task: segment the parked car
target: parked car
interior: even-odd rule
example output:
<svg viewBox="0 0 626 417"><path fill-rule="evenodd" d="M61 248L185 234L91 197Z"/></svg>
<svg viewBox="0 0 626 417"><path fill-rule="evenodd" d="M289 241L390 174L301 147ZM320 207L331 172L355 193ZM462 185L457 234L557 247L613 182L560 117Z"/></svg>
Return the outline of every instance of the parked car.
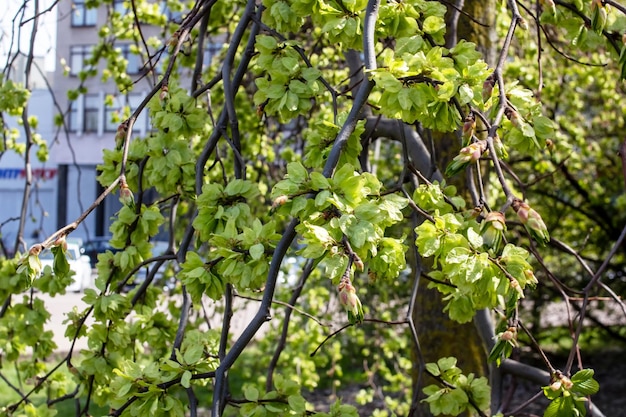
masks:
<svg viewBox="0 0 626 417"><path fill-rule="evenodd" d="M79 292L92 286L92 269L89 257L83 254L82 247L76 242L72 241L68 241L66 254L70 269L74 272L73 279L74 281L65 289L68 291L75 292ZM48 248L38 256L44 269L47 264L53 269L54 258L53 254Z"/></svg>
<svg viewBox="0 0 626 417"><path fill-rule="evenodd" d="M111 236L101 236L99 237L95 237L84 244L84 254L90 258L91 268L95 268L96 264L98 260L98 254L110 251L114 253L121 249L113 248L110 244Z"/></svg>

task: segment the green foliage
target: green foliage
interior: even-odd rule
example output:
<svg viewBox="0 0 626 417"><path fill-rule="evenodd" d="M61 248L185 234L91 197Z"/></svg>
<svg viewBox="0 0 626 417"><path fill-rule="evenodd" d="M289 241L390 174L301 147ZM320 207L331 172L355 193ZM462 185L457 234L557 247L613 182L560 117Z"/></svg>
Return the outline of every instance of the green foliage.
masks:
<svg viewBox="0 0 626 417"><path fill-rule="evenodd" d="M254 81L258 89L254 96L254 103L269 115L278 115L283 122L292 119L298 115L303 115L312 109L313 99L321 92L321 85L318 80L322 73L318 69L306 66L296 49L298 45L293 42L278 43L273 37L265 35L258 35L256 41L256 45L259 51L259 55L256 62L258 69L266 74L264 78L258 78ZM278 2L273 6L282 5L286 7L284 2Z"/></svg>
<svg viewBox="0 0 626 417"><path fill-rule="evenodd" d="M587 396L595 394L599 389L599 385L597 381L593 379L594 371L590 369L585 369L579 371L571 377L571 381L568 377L559 374L554 376L552 384L543 388L544 395L551 401L544 413L544 417L586 416L586 410L585 404L587 400Z"/></svg>
<svg viewBox="0 0 626 417"><path fill-rule="evenodd" d="M483 240L475 220L453 212L441 213L439 207L445 212L450 210L438 185L419 187L415 193L414 200L433 210L433 222L425 222L416 228L417 238L415 242L421 254L426 257L432 257L438 270L430 272L432 280L428 286L436 288L444 295L447 302L446 309L451 319L461 322L471 321L476 309L502 307L508 311L506 304L516 301L524 296L523 291L527 286L534 286L536 282L529 260L529 252L512 244L507 244L500 253L494 254L483 247Z"/></svg>
<svg viewBox="0 0 626 417"><path fill-rule="evenodd" d="M286 198L278 210L303 219L297 230L302 237L300 242L304 247L299 253L306 258L323 260L327 276L336 283L345 271L353 251L364 264L372 260L370 271L373 277L395 278L405 266L403 239L396 239L385 236L385 229L403 220L404 216L401 211L407 204L407 200L395 194L380 195L382 185L376 177L368 173L357 173L352 166L346 163L329 180L316 172L309 173L300 163L295 162L288 165L286 179L277 183L272 192L273 198ZM380 262L391 261L384 270ZM344 237L349 241L347 247Z"/></svg>
<svg viewBox="0 0 626 417"><path fill-rule="evenodd" d="M121 14L110 0L89 0L86 7L106 6L109 12L98 38L62 103L75 101L97 82L113 82L121 95L146 84L152 88L145 110L152 126L145 138L127 132L136 115L127 108L113 120L120 125L99 165L98 182L107 189L113 183L122 203L110 229L113 251L99 255L95 287L84 292L85 309L74 308L65 319L67 339L85 337L89 349L73 352L63 362L71 377L56 371L48 375L46 365L56 347L46 326L49 315L34 289L52 296L63 294L73 277L62 246L51 242L57 233L10 259L0 258L0 334L3 376L8 362L19 367L15 415L52 415L56 412L21 389L30 380L44 381L32 396L46 392L49 404L66 395L80 400L83 414L94 414L92 404L110 407L112 415L185 415L196 397L203 408L213 402L231 416L357 416L356 408L338 401L321 411L306 401L307 389L340 389L353 382L363 384L356 401L365 406L376 397L386 405L370 415L408 415L412 399L415 338L410 329L415 273L422 270L418 257L432 257L433 269L424 273L428 286L442 293L449 318L469 323L479 309L495 310L500 320L489 359L498 365L518 348L519 303L540 280L570 294L590 294L578 263L600 264L621 232L626 205L616 151L624 138L623 86L614 81L626 77L626 50L622 37L626 21L619 9L595 0L556 5L546 0L537 7L544 30L514 31L510 49L502 51L501 67L490 69L476 44L465 38L446 48L446 5L435 1L381 1L374 29L375 70L360 70L368 1L263 0L263 10L254 2L135 1ZM450 356L425 366L437 382L423 389L432 414L453 415L490 408L487 379L462 372ZM557 373L544 393L551 402L544 416L584 415L584 399L599 390L591 370L582 370L570 379ZM29 145L20 142L19 130L3 127L0 151L32 152L45 162L50 140L37 135L38 120L27 118ZM415 139L404 133L412 124L434 159L452 161L444 173L448 178L471 170L469 194L443 182L436 167L419 167ZM29 89L9 80L0 81L0 116L21 117L28 103ZM201 40L224 44L213 63L199 62ZM127 74L122 43L145 64L137 77ZM443 149L432 139L445 132L457 132L461 150ZM495 11L501 36L508 32L511 13L504 1ZM364 77L375 82L363 108L353 109L356 91L363 91ZM620 278L624 255L619 251L607 265L607 276ZM250 323L269 318L253 339L233 328ZM564 256L553 243L569 241L582 256ZM39 253L52 247L54 266L42 268ZM167 253L155 253L154 240L169 237ZM379 125L396 122L400 132L379 133ZM287 278L271 286L278 263ZM311 266L312 274L297 284L304 263ZM574 65L563 57L575 57L592 65ZM519 7L527 22L534 23L526 8ZM156 283L167 279L174 284L164 288Z"/></svg>
<svg viewBox="0 0 626 417"><path fill-rule="evenodd" d="M0 83L0 112L6 113L12 116L21 116L24 109L30 96L30 93L23 85L14 83L12 80L2 80Z"/></svg>
<svg viewBox="0 0 626 417"><path fill-rule="evenodd" d="M431 412L435 415L458 415L467 410L473 410L476 408L481 411L488 409L490 398L490 389L487 383L487 379L483 377L476 377L471 373L466 376L463 374L461 369L456 366L456 359L451 357L439 359L436 363L427 363L426 368L429 374L438 379L439 384L426 386L423 390L427 397L423 401L428 403Z"/></svg>
<svg viewBox="0 0 626 417"><path fill-rule="evenodd" d="M472 105L482 107L482 86L489 73L487 65L478 59L480 56L471 43L462 42L450 50L438 46L432 47L415 35L410 38L399 39L397 50L387 49L382 54L383 66L372 74L381 92L378 103L383 114L391 118L399 118L409 123L418 121L427 128L443 132L457 129L461 122L461 117L457 105ZM443 21L440 17L430 16L431 21Z"/></svg>

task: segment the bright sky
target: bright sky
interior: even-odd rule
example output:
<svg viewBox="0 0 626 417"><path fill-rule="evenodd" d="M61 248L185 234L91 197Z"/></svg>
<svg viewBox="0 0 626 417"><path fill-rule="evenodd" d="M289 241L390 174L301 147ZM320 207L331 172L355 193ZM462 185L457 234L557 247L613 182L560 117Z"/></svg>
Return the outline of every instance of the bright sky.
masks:
<svg viewBox="0 0 626 417"><path fill-rule="evenodd" d="M31 34L33 29L33 20L20 27L19 23L33 17L36 0L3 0L1 7L6 10L0 13L0 68L4 67L8 52L15 53L18 49L23 53L28 53ZM55 43L56 39L56 9L40 16L35 46L35 56L45 57L46 71L53 71L56 63ZM55 0L38 0L40 13L47 9Z"/></svg>

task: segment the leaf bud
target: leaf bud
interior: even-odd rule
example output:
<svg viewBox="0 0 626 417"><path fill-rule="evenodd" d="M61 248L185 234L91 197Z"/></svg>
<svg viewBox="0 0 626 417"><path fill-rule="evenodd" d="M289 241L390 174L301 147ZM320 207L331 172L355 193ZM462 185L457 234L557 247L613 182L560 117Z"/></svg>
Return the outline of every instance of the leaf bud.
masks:
<svg viewBox="0 0 626 417"><path fill-rule="evenodd" d="M519 113L514 109L508 106L505 110L505 115L510 121L512 125L516 128L521 129L521 119Z"/></svg>
<svg viewBox="0 0 626 417"><path fill-rule="evenodd" d="M500 339L503 341L510 341L513 337L512 333L507 330L501 334Z"/></svg>
<svg viewBox="0 0 626 417"><path fill-rule="evenodd" d="M280 206L284 205L288 201L288 197L285 195L281 195L277 197L276 197L273 202L271 208L273 210Z"/></svg>
<svg viewBox="0 0 626 417"><path fill-rule="evenodd" d="M483 245L494 250L494 251L498 252L503 238L503 235L506 230L506 222L504 214L498 211L493 211L486 215L481 225L480 233L483 239Z"/></svg>
<svg viewBox="0 0 626 417"><path fill-rule="evenodd" d="M67 243L65 235L58 236L55 240L52 245L57 247L61 247L63 252L66 252L67 250Z"/></svg>
<svg viewBox="0 0 626 417"><path fill-rule="evenodd" d="M355 254L353 262L357 270L362 271L364 270L364 264L360 257Z"/></svg>
<svg viewBox="0 0 626 417"><path fill-rule="evenodd" d="M169 94L169 90L167 85L163 85L161 88L161 90L159 95L159 99L162 103L164 101L168 98Z"/></svg>
<svg viewBox="0 0 626 417"><path fill-rule="evenodd" d="M474 115L471 111L465 119L462 130L462 139L464 146L468 146L471 142L472 137L474 134L476 124Z"/></svg>
<svg viewBox="0 0 626 417"><path fill-rule="evenodd" d="M557 11L556 10L556 6L553 0L540 0L540 3L542 7L545 11L546 8L552 15L556 16Z"/></svg>
<svg viewBox="0 0 626 417"><path fill-rule="evenodd" d="M121 149L126 139L127 134L128 130L128 121L125 121L119 125L116 132L115 138L116 148Z"/></svg>
<svg viewBox="0 0 626 417"><path fill-rule="evenodd" d="M509 284L511 288L517 292L519 296L519 298L524 298L524 295L523 290L517 279L511 277L509 280Z"/></svg>
<svg viewBox="0 0 626 417"><path fill-rule="evenodd" d="M497 157L501 159L507 159L508 157L508 153L506 149L506 148L501 140L497 134L493 138L493 144L495 151Z"/></svg>
<svg viewBox="0 0 626 417"><path fill-rule="evenodd" d="M167 42L168 49L170 53L173 52L177 45L178 44L180 35L178 31L177 31L172 34L172 35Z"/></svg>
<svg viewBox="0 0 626 417"><path fill-rule="evenodd" d="M567 376L563 375L560 377L560 381L564 389L568 390L572 388L573 387L573 383L572 382Z"/></svg>
<svg viewBox="0 0 626 417"><path fill-rule="evenodd" d="M528 29L528 25L527 21L523 18L520 17L518 20L518 23L519 27L525 31L529 30Z"/></svg>
<svg viewBox="0 0 626 417"><path fill-rule="evenodd" d="M601 34L606 24L607 18L607 11L601 0L592 0L591 7L591 11L592 15L591 20L591 27L596 33Z"/></svg>
<svg viewBox="0 0 626 417"><path fill-rule="evenodd" d="M558 380L553 382L550 385L550 389L554 391L560 391L561 387L561 381Z"/></svg>
<svg viewBox="0 0 626 417"><path fill-rule="evenodd" d="M344 275L342 278L338 287L339 299L340 304L342 305L348 314L348 319L351 324L361 323L363 321L364 315L361 302L356 294L356 290L348 276Z"/></svg>
<svg viewBox="0 0 626 417"><path fill-rule="evenodd" d="M464 218L469 219L477 219L478 217L481 213L483 209L481 206L476 206L470 210L466 210L463 214Z"/></svg>
<svg viewBox="0 0 626 417"><path fill-rule="evenodd" d="M515 210L521 222L534 240L542 245L546 244L551 240L546 226L538 212L533 209L526 203L518 199L515 199L512 204L513 209Z"/></svg>
<svg viewBox="0 0 626 417"><path fill-rule="evenodd" d="M134 205L134 196L132 192L129 188L125 181L120 186L120 201L122 204L130 206Z"/></svg>
<svg viewBox="0 0 626 417"><path fill-rule="evenodd" d="M493 90L496 80L492 73L484 82L483 84L482 93L483 102L487 102L492 95Z"/></svg>
<svg viewBox="0 0 626 417"><path fill-rule="evenodd" d="M34 244L29 250L28 255L31 256L38 256L41 252L43 250L43 246L40 244Z"/></svg>
<svg viewBox="0 0 626 417"><path fill-rule="evenodd" d="M527 269L523 271L523 273L527 281L527 283L534 285L538 282L538 281L532 270L528 269Z"/></svg>
<svg viewBox="0 0 626 417"><path fill-rule="evenodd" d="M500 335L500 340L505 341L503 342L508 342L514 346L517 347L517 328L513 326L509 326L506 331L502 332Z"/></svg>
<svg viewBox="0 0 626 417"><path fill-rule="evenodd" d="M475 142L461 149L459 153L448 166L445 173L449 177L454 175L466 168L469 164L477 162L486 150L487 144L485 140L480 140L482 141Z"/></svg>

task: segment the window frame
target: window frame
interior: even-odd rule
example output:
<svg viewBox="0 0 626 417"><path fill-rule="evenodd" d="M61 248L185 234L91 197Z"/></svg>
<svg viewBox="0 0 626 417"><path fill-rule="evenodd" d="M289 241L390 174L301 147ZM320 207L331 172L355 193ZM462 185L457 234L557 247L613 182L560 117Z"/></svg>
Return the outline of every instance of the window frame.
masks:
<svg viewBox="0 0 626 417"><path fill-rule="evenodd" d="M145 98L146 94L142 92L130 92L123 95L115 96L113 100L114 106L104 106L104 119L103 123L104 127L104 132L108 133L117 131L119 124L111 122L112 117L111 117L114 112L118 112L120 116L120 122L127 118L124 114L125 107L128 107L131 114L134 112ZM142 112L137 118L133 126L133 133L144 134L148 128L148 117L146 112Z"/></svg>
<svg viewBox="0 0 626 417"><path fill-rule="evenodd" d="M83 108L82 123L83 121L82 132L87 133L99 133L100 123L99 119L100 117L100 108L102 107L101 98L101 94L97 93L87 93L83 95L83 102L82 104ZM88 119L91 114L96 125L92 128L88 128ZM95 104L94 103L93 107L89 107L93 99Z"/></svg>
<svg viewBox="0 0 626 417"><path fill-rule="evenodd" d="M127 43L116 45L116 49L120 49L121 54L127 62L126 69L126 73L129 75L138 75L144 73L144 66L139 55L131 52L131 45L133 44ZM133 67L132 71L128 68L131 68L131 63Z"/></svg>
<svg viewBox="0 0 626 417"><path fill-rule="evenodd" d="M75 77L82 71L86 69L85 61L91 58L91 55L93 51L93 45L82 44L80 45L70 45L69 59L70 69L69 75ZM76 68L74 60L76 56L80 59L80 63L78 68Z"/></svg>
<svg viewBox="0 0 626 417"><path fill-rule="evenodd" d="M118 13L122 16L126 15L128 13L129 9L124 4L125 0L113 0L111 6L111 10Z"/></svg>
<svg viewBox="0 0 626 417"><path fill-rule="evenodd" d="M93 27L97 25L97 9L93 8L88 8L86 5L86 0L73 0L72 4L71 19L71 27Z"/></svg>
<svg viewBox="0 0 626 417"><path fill-rule="evenodd" d="M75 100L71 101L71 102L68 114L68 131L74 133L79 133L83 130L80 122L80 115L81 113L80 108L82 105L82 101L83 99L81 95Z"/></svg>
<svg viewBox="0 0 626 417"><path fill-rule="evenodd" d="M115 112L119 113L121 117L119 118L123 120L123 110L125 106L125 99L122 101L123 96L118 96L113 97L113 106L110 106L105 103L104 106L104 115L103 128L104 132L108 133L112 132L116 132L120 123L112 122L112 117Z"/></svg>

